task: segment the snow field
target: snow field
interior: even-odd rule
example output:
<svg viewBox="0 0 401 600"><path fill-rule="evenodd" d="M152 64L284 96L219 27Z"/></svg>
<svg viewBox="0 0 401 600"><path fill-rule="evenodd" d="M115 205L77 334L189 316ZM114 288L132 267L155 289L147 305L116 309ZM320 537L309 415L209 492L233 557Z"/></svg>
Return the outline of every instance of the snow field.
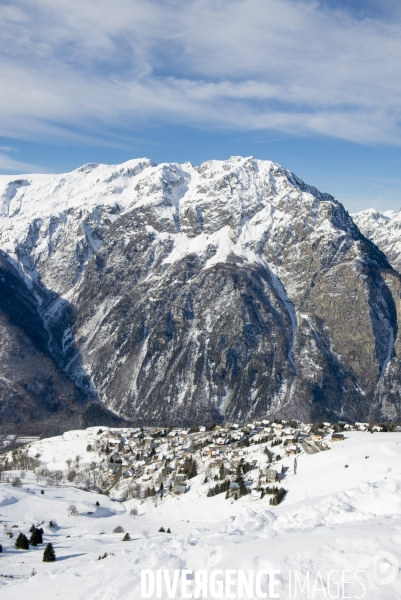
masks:
<svg viewBox="0 0 401 600"><path fill-rule="evenodd" d="M389 552L400 561L401 529L401 434L349 432L343 442L337 442L330 451L312 455L299 455L297 474L290 468L294 459L283 459L283 464L289 467L283 483L289 493L278 507L269 506L267 497L253 502L249 496L237 501L225 500L224 493L208 499L205 494L201 475L191 480L191 489L180 497L167 496L155 506L154 500L118 502L106 496L77 489L70 485L44 487L37 483L33 474L27 473L22 488L0 483L0 520L11 530L14 523L27 534L31 524L44 521L44 544L51 540L56 550L57 562L48 564L42 562L43 547L23 551L12 548L16 536L11 541L1 529L1 542L5 550L0 557L2 575L13 575L14 579L0 577L2 600L21 598L28 594L30 598L93 599L136 599L141 597L141 569L196 570L205 569L280 570L279 598L295 597L289 587L289 574L297 571L302 580L310 572L309 598L328 598L327 577L332 570L347 571L350 582L344 586L344 596L387 599L401 598L401 578L386 586L380 586L374 578L374 560L378 552ZM41 446L41 461L49 460L48 466L59 467L67 454L82 452L93 432L88 430L31 444ZM123 533L112 533L117 524L130 533L132 541L123 543ZM70 503L77 507L78 516L67 516ZM158 532L160 526L172 528L172 535ZM248 457L261 452L256 445L250 449ZM57 529L47 526L50 519L57 520ZM129 515L133 505L138 507L138 516ZM110 555L105 560L96 560L106 552ZM352 575L358 570L360 583ZM182 597L179 588L176 597Z"/></svg>

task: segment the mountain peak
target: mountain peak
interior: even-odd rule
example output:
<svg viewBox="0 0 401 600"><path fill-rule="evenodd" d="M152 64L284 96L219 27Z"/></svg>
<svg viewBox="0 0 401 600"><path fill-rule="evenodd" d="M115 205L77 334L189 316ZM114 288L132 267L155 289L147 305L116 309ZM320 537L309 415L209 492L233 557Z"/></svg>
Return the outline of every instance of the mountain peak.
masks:
<svg viewBox="0 0 401 600"><path fill-rule="evenodd" d="M227 160L212 160L195 167L188 163L155 163L143 157L117 165L89 164L63 175L34 175L21 178L0 177L0 246L4 276L4 297L10 299L0 307L12 320L28 309L42 329L46 347L41 347L87 398L95 396L110 409L124 417L156 421L234 418L271 414L330 419L346 415L361 419L380 413L395 419L399 404L389 405L386 399L399 377L395 360L398 333L396 300L398 280L383 253L363 236L341 204L331 196L308 185L290 171L273 162L249 157L232 157ZM19 323L29 337L32 332L21 317Z"/></svg>

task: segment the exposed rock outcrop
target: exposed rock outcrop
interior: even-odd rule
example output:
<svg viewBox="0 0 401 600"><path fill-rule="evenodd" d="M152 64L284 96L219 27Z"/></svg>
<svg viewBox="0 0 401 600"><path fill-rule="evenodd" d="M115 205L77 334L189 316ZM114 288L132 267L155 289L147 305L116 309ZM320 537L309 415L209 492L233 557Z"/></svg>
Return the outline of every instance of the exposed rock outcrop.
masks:
<svg viewBox="0 0 401 600"><path fill-rule="evenodd" d="M318 419L397 419L401 405L397 386L400 382L398 320L400 312L399 276L376 245L365 238L341 204L328 194L323 194L273 162L234 157L227 161L211 161L196 168L187 163L155 165L147 159L130 161L120 166L89 165L64 176L33 175L17 181L2 176L3 214L0 223L0 243L4 259L36 300L37 331L45 352L86 397L95 397L121 416L151 422L204 422L225 418L243 420L265 414Z"/></svg>

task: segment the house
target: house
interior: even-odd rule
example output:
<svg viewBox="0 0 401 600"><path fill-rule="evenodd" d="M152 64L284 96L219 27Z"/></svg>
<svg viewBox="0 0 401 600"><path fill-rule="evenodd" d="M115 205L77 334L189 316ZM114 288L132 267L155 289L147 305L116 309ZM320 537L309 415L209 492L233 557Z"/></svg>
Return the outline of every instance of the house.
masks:
<svg viewBox="0 0 401 600"><path fill-rule="evenodd" d="M109 460L109 468L112 468L117 467L117 468L121 467L122 461L122 460L119 454L114 452L110 455Z"/></svg>
<svg viewBox="0 0 401 600"><path fill-rule="evenodd" d="M313 439L316 441L322 440L326 433L323 429L317 429L317 430L313 432Z"/></svg>
<svg viewBox="0 0 401 600"><path fill-rule="evenodd" d="M344 435L340 433L333 433L332 436L332 442L344 441Z"/></svg>
<svg viewBox="0 0 401 600"><path fill-rule="evenodd" d="M268 483L275 483L277 479L277 471L273 469L267 469L266 474L266 479Z"/></svg>
<svg viewBox="0 0 401 600"><path fill-rule="evenodd" d="M182 483L175 483L174 488L174 492L177 493L185 493L186 491L186 485Z"/></svg>
<svg viewBox="0 0 401 600"><path fill-rule="evenodd" d="M204 426L200 426L199 428L199 432L203 432L202 433L206 431L206 427Z"/></svg>
<svg viewBox="0 0 401 600"><path fill-rule="evenodd" d="M366 431L368 429L369 425L368 423L356 422L355 423L355 427L360 431Z"/></svg>
<svg viewBox="0 0 401 600"><path fill-rule="evenodd" d="M233 481L231 482L230 483L229 489L238 490L239 488L239 484L236 482Z"/></svg>
<svg viewBox="0 0 401 600"><path fill-rule="evenodd" d="M292 444L288 446L287 446L285 450L287 456L288 455L292 455L297 453L298 452L298 448L297 448L296 444Z"/></svg>
<svg viewBox="0 0 401 600"><path fill-rule="evenodd" d="M120 439L119 441L115 440L109 440L108 444L110 449L116 451L121 451L124 445L122 441Z"/></svg>
<svg viewBox="0 0 401 600"><path fill-rule="evenodd" d="M129 478L134 476L134 470L131 468L125 469L122 473L123 478Z"/></svg>
<svg viewBox="0 0 401 600"><path fill-rule="evenodd" d="M246 452L242 450L236 449L233 452L234 457L246 456Z"/></svg>
<svg viewBox="0 0 401 600"><path fill-rule="evenodd" d="M221 446L227 444L229 440L227 439L229 438L225 438L221 437L216 440L216 444L217 444Z"/></svg>
<svg viewBox="0 0 401 600"><path fill-rule="evenodd" d="M145 437L144 440L144 444L149 447L151 448L155 448L159 445L158 444L154 438L150 437Z"/></svg>
<svg viewBox="0 0 401 600"><path fill-rule="evenodd" d="M188 477L184 474L177 474L175 480L178 483L185 482L187 478Z"/></svg>

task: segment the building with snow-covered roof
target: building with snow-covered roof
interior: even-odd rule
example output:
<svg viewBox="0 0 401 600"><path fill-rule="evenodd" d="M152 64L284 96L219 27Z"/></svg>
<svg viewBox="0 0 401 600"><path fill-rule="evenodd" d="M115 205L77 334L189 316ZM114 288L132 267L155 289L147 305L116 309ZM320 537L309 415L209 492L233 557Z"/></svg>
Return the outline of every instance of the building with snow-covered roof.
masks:
<svg viewBox="0 0 401 600"><path fill-rule="evenodd" d="M293 444L291 444L285 448L285 452L287 456L290 455L296 454L298 452L298 448L297 445Z"/></svg>
<svg viewBox="0 0 401 600"><path fill-rule="evenodd" d="M268 483L275 483L277 479L277 471L273 469L267 469L266 474L266 479Z"/></svg>

